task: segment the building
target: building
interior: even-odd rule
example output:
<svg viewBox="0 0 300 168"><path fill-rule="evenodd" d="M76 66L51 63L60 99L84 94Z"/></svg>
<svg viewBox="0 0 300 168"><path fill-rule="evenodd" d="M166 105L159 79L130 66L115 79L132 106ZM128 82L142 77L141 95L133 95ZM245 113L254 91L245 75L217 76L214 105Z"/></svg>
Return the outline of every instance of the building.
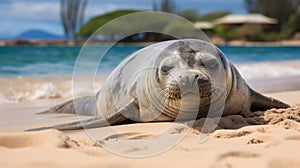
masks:
<svg viewBox="0 0 300 168"><path fill-rule="evenodd" d="M278 22L276 19L265 16L261 14L231 14L226 16L225 16L214 21L214 24L217 25L222 25L226 27L228 29L233 29L244 25L248 26L257 27L264 31L278 31L279 29Z"/></svg>

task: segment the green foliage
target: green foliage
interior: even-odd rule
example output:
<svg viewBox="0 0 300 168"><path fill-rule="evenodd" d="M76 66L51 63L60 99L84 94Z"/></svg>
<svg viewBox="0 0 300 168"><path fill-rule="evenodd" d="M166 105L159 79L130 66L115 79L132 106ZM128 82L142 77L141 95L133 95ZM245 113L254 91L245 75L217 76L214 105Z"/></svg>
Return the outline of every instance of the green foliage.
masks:
<svg viewBox="0 0 300 168"><path fill-rule="evenodd" d="M300 6L300 0L245 0L245 4L247 9L249 13L260 13L270 17L275 18L278 20L280 25L284 24L289 18L292 15L296 12Z"/></svg>
<svg viewBox="0 0 300 168"><path fill-rule="evenodd" d="M101 26L114 19L129 13L138 12L135 10L123 10L119 11L116 11L92 18L89 22L82 26L78 34L83 37L88 37L94 33L99 33L99 36L93 36L96 37L101 37L101 40L105 40L109 41L114 40L122 40L127 42L134 41L158 41L175 38L165 34L171 34L176 37L183 37L190 38L197 37L202 35L197 28L188 24L185 19L180 19L175 21L171 19L169 15L163 15L151 14L141 16L139 15L133 15L124 19L121 19L115 22L110 22L109 25L101 27L101 32L97 32L97 29ZM158 31L162 31L162 34L156 33L150 33L152 32L156 32ZM136 33L138 34L131 34Z"/></svg>
<svg viewBox="0 0 300 168"><path fill-rule="evenodd" d="M291 16L290 17L287 23L284 24L282 28L282 32L288 37L291 37L295 33L300 31L300 12L297 13Z"/></svg>
<svg viewBox="0 0 300 168"><path fill-rule="evenodd" d="M229 40L227 36L227 31L225 27L221 25L218 25L214 27L214 31L216 35L225 40Z"/></svg>
<svg viewBox="0 0 300 168"><path fill-rule="evenodd" d="M201 16L198 20L199 21L205 21L210 22L220 18L229 14L231 14L231 12L225 11L221 11L219 12L214 12L205 14Z"/></svg>
<svg viewBox="0 0 300 168"><path fill-rule="evenodd" d="M191 21L192 22L198 21L196 20L199 18L199 14L197 10L189 9L188 10L184 10L179 13L178 15L187 19Z"/></svg>
<svg viewBox="0 0 300 168"><path fill-rule="evenodd" d="M256 41L275 41L282 40L287 38L286 35L280 32L272 32L266 33L262 32L258 34L258 40L253 39Z"/></svg>
<svg viewBox="0 0 300 168"><path fill-rule="evenodd" d="M76 36L88 37L92 34L100 27L112 20L122 16L136 12L138 12L141 10L119 10L117 11L111 12L98 16L95 17L90 20L80 28L79 32L76 33ZM124 25L120 27L123 27L127 24L124 24ZM117 30L117 27L116 28Z"/></svg>
<svg viewBox="0 0 300 168"><path fill-rule="evenodd" d="M228 29L225 27L221 25L217 25L214 30L217 35L227 41L234 40L243 39L249 41L274 41L281 40L286 38L286 35L282 33L278 32L265 32L263 31L261 26L257 25L246 25L234 28L235 29Z"/></svg>

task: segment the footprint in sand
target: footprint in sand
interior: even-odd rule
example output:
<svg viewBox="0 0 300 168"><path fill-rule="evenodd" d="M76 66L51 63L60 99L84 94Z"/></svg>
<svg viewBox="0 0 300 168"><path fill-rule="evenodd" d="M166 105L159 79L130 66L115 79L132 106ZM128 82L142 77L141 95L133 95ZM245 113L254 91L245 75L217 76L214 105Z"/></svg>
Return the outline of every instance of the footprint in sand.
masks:
<svg viewBox="0 0 300 168"><path fill-rule="evenodd" d="M241 158L255 158L260 156L256 153L244 151L231 151L226 153L225 153L219 156L217 160L217 161L221 161L228 158L232 157Z"/></svg>
<svg viewBox="0 0 300 168"><path fill-rule="evenodd" d="M105 141L110 141L125 140L143 139L146 139L153 136L154 135L148 134L147 134L139 132L129 132L131 133L126 133L114 134L107 137L102 140Z"/></svg>
<svg viewBox="0 0 300 168"><path fill-rule="evenodd" d="M227 152L218 156L214 165L210 167L216 168L223 167L229 167L227 168L236 167L232 165L233 164L228 162L231 159L237 159L239 160L244 159L248 159L260 157L260 155L259 154L247 151L231 151ZM228 158L229 160L227 160Z"/></svg>
<svg viewBox="0 0 300 168"><path fill-rule="evenodd" d="M110 141L127 140L137 140L150 138L155 136L152 134L140 132L129 132L127 133L114 134L107 137L102 140L99 140L103 143ZM170 131L169 134L180 134L184 132L188 128L184 127L176 127L175 129Z"/></svg>
<svg viewBox="0 0 300 168"><path fill-rule="evenodd" d="M99 145L109 150L109 151L113 151L115 153L123 155L137 153L145 151L148 149L147 146L143 145L138 145L138 146L134 143L138 143L139 144L144 140L148 138L149 138L154 136L151 134L140 132L128 132L126 133L121 133L115 134L108 136L101 140L99 140L97 141Z"/></svg>
<svg viewBox="0 0 300 168"><path fill-rule="evenodd" d="M99 145L106 149L115 153L123 155L138 156L148 156L149 154L156 153L160 152L164 150L160 145L152 145L156 143L161 143L159 141L162 135L157 134L153 134L146 132L126 132L124 133L119 133L110 135L102 139L97 141ZM164 138L169 138L172 140L170 141L175 140L178 135L178 134L182 134L187 131L189 130L187 129L189 128L180 126L181 127L176 127L171 129L166 132L165 136L170 136L168 137L167 137L161 138L165 140ZM165 144L168 145L168 143Z"/></svg>
<svg viewBox="0 0 300 168"><path fill-rule="evenodd" d="M214 137L217 138L224 138L222 139L229 138L236 138L245 136L249 135L253 133L253 131L245 130L218 130L220 131L216 131L214 134Z"/></svg>
<svg viewBox="0 0 300 168"><path fill-rule="evenodd" d="M27 133L18 133L11 135L1 135L0 138L0 147L11 148L16 148L35 147L46 147L67 148L76 148L80 147L80 144L76 141L73 140L69 137L58 131L54 130L46 130L46 131Z"/></svg>
<svg viewBox="0 0 300 168"><path fill-rule="evenodd" d="M123 133L115 134L108 136L101 140L98 140L97 143L101 146L107 144L111 142L121 141L128 140L137 140L146 139L152 137L153 137L153 135L140 132L130 132L126 133Z"/></svg>
<svg viewBox="0 0 300 168"><path fill-rule="evenodd" d="M272 142L272 143L267 143L267 146L273 145L277 143L279 143L279 141L275 141L273 142L274 139L275 138L268 133L271 131L269 127L254 127L250 128L246 128L248 129L243 128L238 130L220 130L215 132L214 134L214 138L223 139L237 138L241 138L244 137L245 144L252 145L262 144L268 142Z"/></svg>

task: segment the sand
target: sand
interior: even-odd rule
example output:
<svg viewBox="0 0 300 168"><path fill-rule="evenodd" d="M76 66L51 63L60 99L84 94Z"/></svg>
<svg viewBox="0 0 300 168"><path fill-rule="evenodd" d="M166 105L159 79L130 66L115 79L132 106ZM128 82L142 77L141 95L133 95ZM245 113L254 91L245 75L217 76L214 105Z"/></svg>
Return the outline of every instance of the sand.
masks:
<svg viewBox="0 0 300 168"><path fill-rule="evenodd" d="M142 142L150 138L158 135L165 131L173 125L172 129L168 136L172 137L181 134L182 130L188 128L189 122L176 124L164 122L160 123L145 123L113 126L120 133L108 135L97 143L83 131L62 132L55 130L49 130L33 132L24 132L22 130L43 125L48 125L77 119L77 117L72 115L34 115L36 113L65 100L27 102L1 105L0 112L0 167L10 168L13 167L32 168L43 167L70 167L74 168L81 167L95 168L112 167L207 167L215 168L220 167L263 167L276 168L287 167L291 168L300 166L300 91L289 91L291 92L269 93L267 95L286 101L294 106L288 109L272 109L265 112L256 112L254 116L248 118L244 118L238 115L222 117L219 123L215 123L214 119L208 120L216 125L215 131L209 135L205 141L200 142L200 132L204 119L196 121L183 140L169 150L149 157L135 158L125 157L105 150L110 147L116 147L125 154L130 155L148 150L145 148L138 148L133 145L124 147L121 145L130 142ZM103 128L90 129L95 132L103 130Z"/></svg>

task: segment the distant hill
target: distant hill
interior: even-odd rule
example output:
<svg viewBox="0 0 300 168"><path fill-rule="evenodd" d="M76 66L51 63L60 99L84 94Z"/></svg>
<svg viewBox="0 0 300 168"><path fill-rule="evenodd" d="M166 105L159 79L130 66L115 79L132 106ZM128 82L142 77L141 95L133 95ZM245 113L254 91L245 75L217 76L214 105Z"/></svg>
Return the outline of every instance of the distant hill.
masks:
<svg viewBox="0 0 300 168"><path fill-rule="evenodd" d="M86 24L82 25L79 31L79 32L76 33L77 36L89 37L92 34L100 27L110 21L117 18L131 13L139 12L142 10L127 9L129 10L119 10L107 13L94 17L87 22Z"/></svg>
<svg viewBox="0 0 300 168"><path fill-rule="evenodd" d="M30 30L25 32L24 32L14 38L17 39L34 39L45 40L49 40L62 39L65 37L57 35L41 30Z"/></svg>

